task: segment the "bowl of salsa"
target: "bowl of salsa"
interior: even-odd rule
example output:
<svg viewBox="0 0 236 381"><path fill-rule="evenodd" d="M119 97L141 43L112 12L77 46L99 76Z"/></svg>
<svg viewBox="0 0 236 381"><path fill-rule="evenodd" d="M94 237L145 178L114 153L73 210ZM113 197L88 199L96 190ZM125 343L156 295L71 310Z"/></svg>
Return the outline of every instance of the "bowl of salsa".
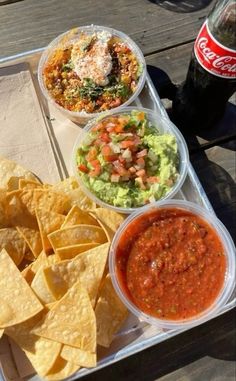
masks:
<svg viewBox="0 0 236 381"><path fill-rule="evenodd" d="M90 119L110 109L118 109L129 104L134 101L144 86L146 75L146 64L142 52L132 39L125 34L112 28L93 25L75 28L62 34L52 41L43 53L39 63L38 74L38 78L41 89L46 99L53 103L65 116L74 121L85 125Z"/></svg>
<svg viewBox="0 0 236 381"><path fill-rule="evenodd" d="M74 173L86 193L99 205L110 208L121 213L129 213L146 204L162 199L174 196L181 187L187 174L188 158L188 152L186 144L182 136L172 123L155 112L144 108L127 107L120 112L113 112L92 121L81 132L75 144L72 157Z"/></svg>
<svg viewBox="0 0 236 381"><path fill-rule="evenodd" d="M112 242L109 257L109 268L114 286L119 296L130 311L141 319L151 324L157 325L163 328L172 329L195 326L213 317L229 299L235 286L235 248L231 236L217 217L212 213L194 203L180 200L166 200L142 208L128 217L118 230Z"/></svg>

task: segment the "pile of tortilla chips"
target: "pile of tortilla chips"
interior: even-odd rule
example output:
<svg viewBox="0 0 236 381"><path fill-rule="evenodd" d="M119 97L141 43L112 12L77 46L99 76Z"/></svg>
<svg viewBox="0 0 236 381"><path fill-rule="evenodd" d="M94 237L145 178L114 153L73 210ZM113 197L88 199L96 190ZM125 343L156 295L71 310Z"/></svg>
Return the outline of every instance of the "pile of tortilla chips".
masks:
<svg viewBox="0 0 236 381"><path fill-rule="evenodd" d="M127 316L127 311L114 291L107 268L107 259L110 241L124 217L114 212L96 206L81 190L75 178L69 178L56 185L42 184L29 172L7 160L0 158L0 335L1 341L8 337L19 375L22 378L28 375L22 359L23 351L36 371L41 377L50 380L60 380L71 375L82 367L95 367L97 360L97 345L109 347L115 334ZM0 363L4 361L0 350Z"/></svg>

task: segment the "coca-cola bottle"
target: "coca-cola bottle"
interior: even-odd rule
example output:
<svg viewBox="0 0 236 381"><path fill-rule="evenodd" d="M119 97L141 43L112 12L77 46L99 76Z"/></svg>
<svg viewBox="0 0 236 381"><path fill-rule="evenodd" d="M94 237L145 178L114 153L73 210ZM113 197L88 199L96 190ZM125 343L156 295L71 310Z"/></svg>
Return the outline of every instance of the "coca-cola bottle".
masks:
<svg viewBox="0 0 236 381"><path fill-rule="evenodd" d="M186 79L184 83L177 89L172 108L174 121L178 127L190 132L202 129L207 129L214 126L223 116L228 99L233 95L236 90L236 0L221 0L218 1L201 28L194 45L191 59Z"/></svg>

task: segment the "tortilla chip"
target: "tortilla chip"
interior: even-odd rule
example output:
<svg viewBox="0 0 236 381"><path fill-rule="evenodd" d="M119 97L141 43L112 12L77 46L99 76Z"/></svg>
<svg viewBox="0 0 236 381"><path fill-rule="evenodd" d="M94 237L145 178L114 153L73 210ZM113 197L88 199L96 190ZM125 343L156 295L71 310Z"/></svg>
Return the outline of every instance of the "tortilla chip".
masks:
<svg viewBox="0 0 236 381"><path fill-rule="evenodd" d="M77 365L71 362L69 362L58 356L58 357L54 365L50 371L46 376L45 379L49 381L54 381L61 380L65 378L67 378L72 375L79 370L80 367Z"/></svg>
<svg viewBox="0 0 236 381"><path fill-rule="evenodd" d="M0 340L1 338L2 337L4 333L4 329L0 329Z"/></svg>
<svg viewBox="0 0 236 381"><path fill-rule="evenodd" d="M34 334L53 340L89 351L95 352L96 346L96 324L95 315L87 292L78 281L52 308L36 327L32 331Z"/></svg>
<svg viewBox="0 0 236 381"><path fill-rule="evenodd" d="M41 337L35 335L31 332L35 326L45 314L44 310L43 312L23 323L6 329L6 334L12 338L24 351L34 368L37 373L42 377L46 375L50 370L54 364L61 350L62 346L60 343Z"/></svg>
<svg viewBox="0 0 236 381"><path fill-rule="evenodd" d="M27 207L22 201L21 197L22 197L23 190L17 190L8 193L6 199L6 207L5 209L6 217L9 223L13 226L22 226L27 227L32 229L36 229L38 228L36 218L29 211Z"/></svg>
<svg viewBox="0 0 236 381"><path fill-rule="evenodd" d="M116 293L113 287L112 282L109 275L107 275L102 287L98 301L96 305L95 312L97 324L97 343L102 346L109 347L114 337L114 334L117 332L128 315L128 311L119 298Z"/></svg>
<svg viewBox="0 0 236 381"><path fill-rule="evenodd" d="M15 228L6 228L4 229L0 229L0 251L4 248L17 266L20 264L23 259L25 254L29 249L28 245Z"/></svg>
<svg viewBox="0 0 236 381"><path fill-rule="evenodd" d="M19 183L20 179L23 179L23 177L11 176L13 177L10 177L7 183L7 191L12 192L10 191L18 190L19 188Z"/></svg>
<svg viewBox="0 0 236 381"><path fill-rule="evenodd" d="M64 180L54 185L53 184L52 190L58 192L69 193L70 191L75 189L79 187L79 185L75 177L74 176L70 176Z"/></svg>
<svg viewBox="0 0 236 381"><path fill-rule="evenodd" d="M7 198L7 191L3 189L0 189L0 228L8 227L9 225L9 223L6 212Z"/></svg>
<svg viewBox="0 0 236 381"><path fill-rule="evenodd" d="M36 209L36 216L39 228L44 252L48 252L52 247L47 237L47 235L51 233L60 228L65 219L65 216L61 214L56 213L49 210L41 209Z"/></svg>
<svg viewBox="0 0 236 381"><path fill-rule="evenodd" d="M57 263L61 261L58 255L56 254L50 254L52 255L48 255L47 259L48 265L56 264Z"/></svg>
<svg viewBox="0 0 236 381"><path fill-rule="evenodd" d="M48 262L47 258L48 258L45 252L43 250L32 264L31 268L34 273L36 274L38 270L39 270L41 266L47 267L49 263Z"/></svg>
<svg viewBox="0 0 236 381"><path fill-rule="evenodd" d="M7 159L0 156L0 181L1 187L6 188L9 180L12 177L23 177L28 179L35 180L36 177L29 171L25 169L15 162Z"/></svg>
<svg viewBox="0 0 236 381"><path fill-rule="evenodd" d="M45 209L61 214L67 213L69 209L69 200L65 194L51 191L51 189L35 189L31 190L25 190L21 191L20 197L23 204L24 204L31 215L35 216L35 209Z"/></svg>
<svg viewBox="0 0 236 381"><path fill-rule="evenodd" d="M89 250L100 245L100 243L87 243L85 244L78 244L73 246L69 246L56 249L56 253L60 259L60 260L71 259L75 257L79 254L81 253Z"/></svg>
<svg viewBox="0 0 236 381"><path fill-rule="evenodd" d="M124 216L118 213L108 209L102 208L98 208L89 213L95 218L96 218L100 225L104 230L106 233L107 237L109 241L113 241L112 240L117 230L125 218Z"/></svg>
<svg viewBox="0 0 236 381"><path fill-rule="evenodd" d="M44 269L45 278L49 289L53 296L58 300L79 280L84 288L85 287L89 295L93 307L95 304L99 286L103 275L107 259L110 244L106 243L81 254L72 260L66 260L48 267Z"/></svg>
<svg viewBox="0 0 236 381"><path fill-rule="evenodd" d="M88 243L104 243L108 240L102 228L97 226L89 225L76 225L78 226L73 226L66 228L61 229L54 232L48 235L49 240L55 252L58 248L67 246L72 245Z"/></svg>
<svg viewBox="0 0 236 381"><path fill-rule="evenodd" d="M40 268L36 274L31 284L31 287L42 303L45 304L54 302L56 299L53 295L48 286L45 276L43 268Z"/></svg>
<svg viewBox="0 0 236 381"><path fill-rule="evenodd" d="M92 213L95 217L96 218L109 228L115 233L118 229L121 224L125 220L125 216L123 215L108 209L102 208L98 208L94 210L93 209Z"/></svg>
<svg viewBox="0 0 236 381"><path fill-rule="evenodd" d="M62 226L61 227L63 228L75 225L82 225L80 224L88 225L92 225L99 226L99 225L95 218L89 215L88 212L86 212L79 208L78 206L74 205L71 209L67 215L65 220Z"/></svg>
<svg viewBox="0 0 236 381"><path fill-rule="evenodd" d="M20 178L19 181L18 188L21 189L34 189L43 188L43 184L38 181L28 180L29 179Z"/></svg>
<svg viewBox="0 0 236 381"><path fill-rule="evenodd" d="M22 226L16 226L17 230L19 233L23 238L28 245L32 252L35 258L37 258L41 252L42 250L42 243L39 231L36 229L31 228Z"/></svg>
<svg viewBox="0 0 236 381"><path fill-rule="evenodd" d="M31 285L32 282L34 278L35 274L32 269L32 265L33 264L29 265L23 270L21 272L22 275L29 285Z"/></svg>
<svg viewBox="0 0 236 381"><path fill-rule="evenodd" d="M61 352L61 357L68 361L69 361L82 367L91 368L96 366L97 364L97 357L96 353L88 352L89 351L84 351L78 348L73 347L66 345L64 345Z"/></svg>
<svg viewBox="0 0 236 381"><path fill-rule="evenodd" d="M6 251L3 249L0 253L0 328L8 327L23 322L36 314L43 309L43 307L12 260Z"/></svg>
<svg viewBox="0 0 236 381"><path fill-rule="evenodd" d="M71 205L72 206L76 205L77 206L81 209L86 211L87 210L95 209L96 208L96 204L89 198L86 195L82 190L81 188L77 188L68 192L67 195L69 198Z"/></svg>

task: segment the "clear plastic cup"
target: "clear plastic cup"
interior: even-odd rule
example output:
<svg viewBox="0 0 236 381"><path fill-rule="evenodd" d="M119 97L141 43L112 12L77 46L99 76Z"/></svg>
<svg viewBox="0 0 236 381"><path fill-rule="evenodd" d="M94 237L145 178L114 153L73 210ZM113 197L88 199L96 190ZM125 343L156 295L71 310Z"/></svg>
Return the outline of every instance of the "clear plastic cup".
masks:
<svg viewBox="0 0 236 381"><path fill-rule="evenodd" d="M232 239L228 231L219 219L211 212L198 205L191 202L180 200L167 200L151 204L141 208L137 212L130 215L122 224L117 231L110 246L109 259L109 269L113 285L119 297L129 310L141 320L164 329L179 329L190 328L200 324L214 317L227 302L232 294L235 287L235 247ZM164 209L171 208L176 208L188 211L200 217L208 223L216 232L222 243L226 258L226 270L224 283L220 292L214 302L205 310L201 313L188 319L176 320L160 319L147 314L142 311L128 298L119 281L116 272L116 252L120 238L126 230L130 224L135 222L140 216L160 208Z"/></svg>
<svg viewBox="0 0 236 381"><path fill-rule="evenodd" d="M131 107L127 107L122 109L122 111L112 111L103 116L93 120L86 125L79 135L76 141L73 149L72 160L72 166L73 172L86 195L102 207L105 207L117 212L125 214L129 214L140 208L129 208L117 207L113 205L106 203L93 194L91 190L87 188L83 181L83 180L78 171L76 161L76 153L78 148L82 145L87 134L96 124L104 118L115 115L130 114L132 110L136 110L145 112L148 118L154 126L156 126L160 133L169 133L174 135L176 139L178 147L179 159L179 176L177 180L169 192L164 195L161 199L162 200L169 198L171 198L179 191L183 184L187 174L189 159L188 151L186 143L182 135L172 122L162 116L156 112L148 109L142 108Z"/></svg>
<svg viewBox="0 0 236 381"><path fill-rule="evenodd" d="M108 27L93 25L83 26L75 28L60 35L50 43L46 49L43 53L40 59L38 69L38 79L41 90L43 94L47 101L49 101L58 109L68 118L76 123L84 125L91 119L99 116L104 112L92 113L88 113L85 111L71 111L64 108L56 103L54 99L50 94L45 86L43 78L43 71L45 64L52 53L55 49L61 46L65 46L78 39L78 37L81 32L85 32L88 34L92 34L96 32L100 32L105 31L110 33L114 36L119 37L134 53L137 58L139 63L142 65L143 69L138 81L136 90L131 96L128 100L118 107L114 107L112 110L118 111L131 103L136 99L143 88L145 83L146 77L146 63L144 57L140 48L136 45L134 41L124 33Z"/></svg>

